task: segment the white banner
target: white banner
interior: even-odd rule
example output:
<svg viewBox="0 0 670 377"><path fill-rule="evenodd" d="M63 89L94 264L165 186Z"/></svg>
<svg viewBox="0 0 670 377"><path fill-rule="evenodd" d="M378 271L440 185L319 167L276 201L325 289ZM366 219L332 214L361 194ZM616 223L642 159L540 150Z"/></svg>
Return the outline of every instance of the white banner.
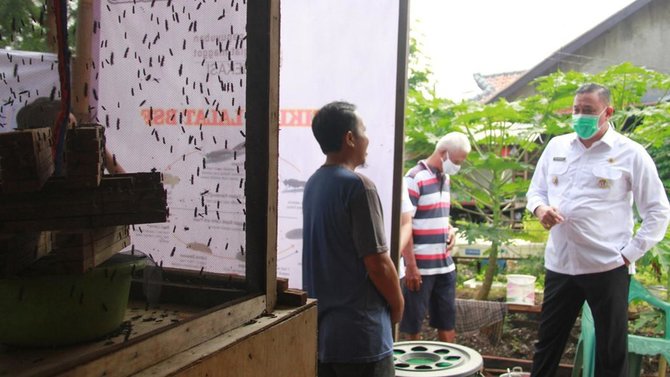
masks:
<svg viewBox="0 0 670 377"><path fill-rule="evenodd" d="M309 176L326 160L310 129L313 112L328 102L342 100L356 104L365 124L370 141L366 167L359 170L374 181L379 191L384 211L387 240L390 244L390 234L396 94L396 81L398 45L399 0L380 0L282 0L281 34L280 133L278 253L278 275L289 278L289 286L301 288L302 284L301 262L302 254L302 197L304 185Z"/></svg>
<svg viewBox="0 0 670 377"><path fill-rule="evenodd" d="M56 99L60 99L60 88L58 72L57 54L7 50L3 50L0 54L0 132L10 131L16 128L16 114L22 107L40 97L49 97L53 94Z"/></svg>

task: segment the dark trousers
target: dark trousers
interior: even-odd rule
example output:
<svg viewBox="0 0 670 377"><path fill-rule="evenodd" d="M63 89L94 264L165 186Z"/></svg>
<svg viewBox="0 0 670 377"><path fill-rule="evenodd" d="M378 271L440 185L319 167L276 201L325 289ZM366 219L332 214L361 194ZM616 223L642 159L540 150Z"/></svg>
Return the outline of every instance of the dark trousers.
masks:
<svg viewBox="0 0 670 377"><path fill-rule="evenodd" d="M577 275L566 275L546 270L545 286L538 339L535 348L531 377L551 377L555 375L571 330L585 300L588 302L594 317L596 344L595 377L626 377L628 371L627 358L627 318L628 296L630 278L627 267L623 266L613 270L600 273Z"/></svg>
<svg viewBox="0 0 670 377"><path fill-rule="evenodd" d="M395 376L395 367L393 361L393 356L389 356L381 360L375 362L363 363L318 363L318 377L391 377Z"/></svg>

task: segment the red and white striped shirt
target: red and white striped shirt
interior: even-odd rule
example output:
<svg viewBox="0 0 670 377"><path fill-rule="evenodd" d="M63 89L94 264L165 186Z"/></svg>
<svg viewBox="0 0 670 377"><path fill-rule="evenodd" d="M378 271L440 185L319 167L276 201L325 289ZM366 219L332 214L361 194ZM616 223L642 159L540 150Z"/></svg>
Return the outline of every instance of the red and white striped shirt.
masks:
<svg viewBox="0 0 670 377"><path fill-rule="evenodd" d="M414 251L417 267L422 275L433 275L451 272L456 268L447 249L449 230L450 189L448 176L428 165L426 161L422 160L406 174L405 179L412 205L416 208L412 223Z"/></svg>

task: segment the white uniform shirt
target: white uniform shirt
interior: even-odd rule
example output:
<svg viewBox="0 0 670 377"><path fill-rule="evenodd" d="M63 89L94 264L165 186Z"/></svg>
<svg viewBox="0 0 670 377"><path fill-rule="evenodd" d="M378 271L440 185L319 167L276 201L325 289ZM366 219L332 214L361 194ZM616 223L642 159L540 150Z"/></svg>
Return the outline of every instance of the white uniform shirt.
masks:
<svg viewBox="0 0 670 377"><path fill-rule="evenodd" d="M541 204L557 207L565 222L552 227L545 251L545 267L551 271L572 275L603 272L611 270L624 264L623 255L631 262L631 272L635 272L633 263L665 236L670 215L670 207L667 196L652 159L642 146L623 136L610 127L603 137L587 149L578 139L575 133L555 137L550 141L539 160L527 196L527 209L532 212ZM637 232L633 237L633 200L643 221Z"/></svg>

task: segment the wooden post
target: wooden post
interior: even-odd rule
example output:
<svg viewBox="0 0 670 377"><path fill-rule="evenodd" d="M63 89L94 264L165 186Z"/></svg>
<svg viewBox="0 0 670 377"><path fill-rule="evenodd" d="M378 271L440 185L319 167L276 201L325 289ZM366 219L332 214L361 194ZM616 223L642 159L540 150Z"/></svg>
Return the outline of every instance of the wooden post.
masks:
<svg viewBox="0 0 670 377"><path fill-rule="evenodd" d="M409 29L408 25L409 19L409 0L399 0L399 11L397 57L396 92L394 142L392 212L391 241L392 259L397 268L399 261L399 234L401 206L401 194L403 174L404 148L405 103L407 88L407 69L408 51Z"/></svg>
<svg viewBox="0 0 670 377"><path fill-rule="evenodd" d="M273 311L277 300L276 278L277 256L277 209L278 187L278 123L279 101L279 59L280 25L279 0L249 1L247 7L247 45L246 138L246 217L247 230L246 237L246 276L250 292L264 292L267 296L267 312Z"/></svg>
<svg viewBox="0 0 670 377"><path fill-rule="evenodd" d="M92 61L91 50L91 40L93 33L93 4L92 0L79 0L77 19L76 38L76 48L72 62L72 84L71 111L79 122L91 122L90 115L88 109L89 104L88 97L90 76L90 70Z"/></svg>
<svg viewBox="0 0 670 377"><path fill-rule="evenodd" d="M392 197L391 230L391 241L390 245L391 257L397 270L399 271L400 255L400 234L401 194L402 186L401 181L403 177L405 108L407 88L407 70L409 30L409 0L399 0L398 42L396 78L396 95L394 141ZM398 339L399 325L393 326L393 336L396 341Z"/></svg>
<svg viewBox="0 0 670 377"><path fill-rule="evenodd" d="M46 42L47 48L49 52L55 53L57 48L57 39L56 22L55 13L54 2L50 0L46 1L46 24L45 26L47 30L46 38Z"/></svg>

